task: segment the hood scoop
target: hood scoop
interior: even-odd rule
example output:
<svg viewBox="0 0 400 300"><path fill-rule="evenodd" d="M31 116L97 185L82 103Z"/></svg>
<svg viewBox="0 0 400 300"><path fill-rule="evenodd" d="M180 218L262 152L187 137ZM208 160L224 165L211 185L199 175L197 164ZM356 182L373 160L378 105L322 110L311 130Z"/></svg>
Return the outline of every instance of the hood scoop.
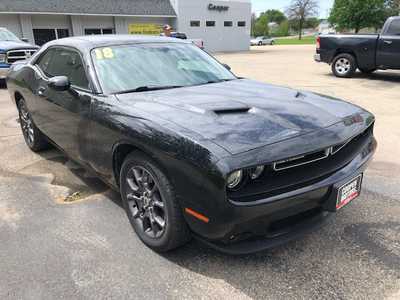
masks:
<svg viewBox="0 0 400 300"><path fill-rule="evenodd" d="M223 109L216 109L212 111L219 116L221 115L234 114L244 114L249 112L250 110L250 108L227 108Z"/></svg>

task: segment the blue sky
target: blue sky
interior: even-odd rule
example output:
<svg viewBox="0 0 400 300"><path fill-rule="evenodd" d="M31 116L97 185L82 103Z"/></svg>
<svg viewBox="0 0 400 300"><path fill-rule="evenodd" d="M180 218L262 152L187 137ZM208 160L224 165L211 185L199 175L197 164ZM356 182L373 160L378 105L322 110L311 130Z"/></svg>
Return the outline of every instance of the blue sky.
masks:
<svg viewBox="0 0 400 300"><path fill-rule="evenodd" d="M257 13L259 13L269 9L278 9L282 11L284 11L286 7L290 4L291 0L252 0L252 10ZM334 0L318 0L319 6L319 16L323 18L327 17L329 14L329 10L333 5Z"/></svg>

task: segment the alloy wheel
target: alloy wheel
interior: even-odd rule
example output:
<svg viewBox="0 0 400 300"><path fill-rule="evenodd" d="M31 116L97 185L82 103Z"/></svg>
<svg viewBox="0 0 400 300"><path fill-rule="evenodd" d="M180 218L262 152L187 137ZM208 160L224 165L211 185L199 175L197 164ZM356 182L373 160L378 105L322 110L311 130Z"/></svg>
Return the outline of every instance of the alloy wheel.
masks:
<svg viewBox="0 0 400 300"><path fill-rule="evenodd" d="M341 58L337 60L335 64L335 69L339 74L344 75L350 71L351 67L351 63L348 59L344 58Z"/></svg>
<svg viewBox="0 0 400 300"><path fill-rule="evenodd" d="M165 231L167 223L166 207L160 190L159 185L151 173L143 167L139 166L133 166L126 175L127 186L126 197L130 212L139 229L149 237L155 239L157 239L161 237Z"/></svg>
<svg viewBox="0 0 400 300"><path fill-rule="evenodd" d="M20 108L20 118L21 126L24 137L31 146L34 142L34 129L31 117L26 107L25 103L21 103Z"/></svg>

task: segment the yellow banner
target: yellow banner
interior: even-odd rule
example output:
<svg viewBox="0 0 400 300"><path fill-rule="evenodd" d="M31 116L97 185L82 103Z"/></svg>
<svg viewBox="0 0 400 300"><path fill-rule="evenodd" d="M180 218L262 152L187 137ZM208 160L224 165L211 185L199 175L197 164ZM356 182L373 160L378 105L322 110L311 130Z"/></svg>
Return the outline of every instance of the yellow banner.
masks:
<svg viewBox="0 0 400 300"><path fill-rule="evenodd" d="M139 23L133 23L128 25L128 30L129 34L134 34L153 35L158 35L161 33L162 29L161 25L157 24Z"/></svg>

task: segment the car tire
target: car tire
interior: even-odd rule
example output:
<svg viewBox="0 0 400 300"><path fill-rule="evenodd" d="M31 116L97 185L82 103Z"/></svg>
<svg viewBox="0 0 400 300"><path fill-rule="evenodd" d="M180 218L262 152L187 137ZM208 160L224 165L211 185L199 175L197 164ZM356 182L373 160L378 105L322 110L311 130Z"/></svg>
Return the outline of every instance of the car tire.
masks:
<svg viewBox="0 0 400 300"><path fill-rule="evenodd" d="M270 44L272 47L275 43L275 41L271 41Z"/></svg>
<svg viewBox="0 0 400 300"><path fill-rule="evenodd" d="M345 78L349 78L353 76L357 68L356 58L352 55L347 53L343 53L338 55L333 59L333 61L331 67L333 73L336 77Z"/></svg>
<svg viewBox="0 0 400 300"><path fill-rule="evenodd" d="M258 44L258 46L262 46L264 44L260 41Z"/></svg>
<svg viewBox="0 0 400 300"><path fill-rule="evenodd" d="M18 104L19 120L24 139L28 147L34 152L39 152L48 148L49 147L49 143L45 135L38 129L34 123L31 115L27 107L26 103L24 99L19 99Z"/></svg>
<svg viewBox="0 0 400 300"><path fill-rule="evenodd" d="M7 89L7 87L6 80L4 79L0 79L0 89Z"/></svg>
<svg viewBox="0 0 400 300"><path fill-rule="evenodd" d="M174 249L183 245L189 241L191 236L173 187L170 181L158 165L149 157L141 152L135 151L128 155L123 164L120 173L120 188L123 205L133 229L144 244L158 252L165 252ZM150 190L154 191L150 194Z"/></svg>
<svg viewBox="0 0 400 300"><path fill-rule="evenodd" d="M377 70L376 68L370 69L365 69L359 68L360 72L362 72L364 74L370 74L376 71Z"/></svg>

